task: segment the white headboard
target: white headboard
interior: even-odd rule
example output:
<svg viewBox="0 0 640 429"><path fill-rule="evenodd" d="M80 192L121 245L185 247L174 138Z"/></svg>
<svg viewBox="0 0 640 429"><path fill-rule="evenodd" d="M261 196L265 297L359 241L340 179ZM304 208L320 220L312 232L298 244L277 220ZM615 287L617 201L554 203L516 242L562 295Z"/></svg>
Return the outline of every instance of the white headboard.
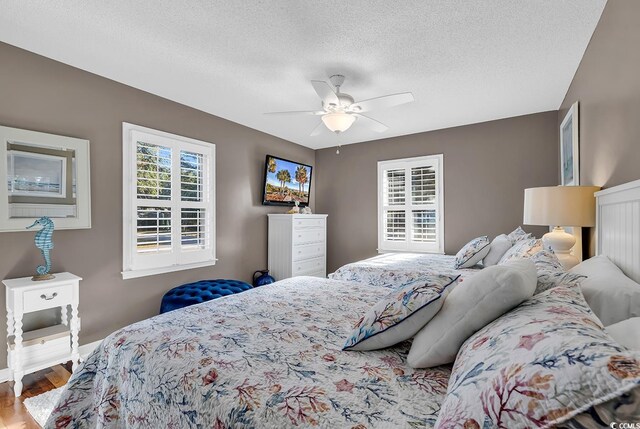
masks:
<svg viewBox="0 0 640 429"><path fill-rule="evenodd" d="M600 191L596 193L597 207L596 254L605 255L623 270L625 274L636 282L640 282L640 180L624 184Z"/></svg>

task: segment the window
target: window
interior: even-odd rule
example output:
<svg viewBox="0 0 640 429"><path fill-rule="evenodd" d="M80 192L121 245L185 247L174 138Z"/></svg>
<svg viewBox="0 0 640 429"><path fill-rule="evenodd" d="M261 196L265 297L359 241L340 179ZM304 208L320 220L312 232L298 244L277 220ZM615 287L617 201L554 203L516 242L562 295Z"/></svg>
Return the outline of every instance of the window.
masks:
<svg viewBox="0 0 640 429"><path fill-rule="evenodd" d="M131 278L211 265L215 265L215 145L126 123L123 124L123 279Z"/></svg>
<svg viewBox="0 0 640 429"><path fill-rule="evenodd" d="M402 251L443 253L444 247L443 230L443 183L442 176L443 155L428 156L378 162L378 252Z"/></svg>

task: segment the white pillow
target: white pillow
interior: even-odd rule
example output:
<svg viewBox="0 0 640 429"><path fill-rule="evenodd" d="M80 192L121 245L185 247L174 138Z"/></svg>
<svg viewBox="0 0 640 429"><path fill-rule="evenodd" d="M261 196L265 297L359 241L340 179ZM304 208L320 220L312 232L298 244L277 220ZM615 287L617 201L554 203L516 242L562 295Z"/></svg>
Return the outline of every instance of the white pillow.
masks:
<svg viewBox="0 0 640 429"><path fill-rule="evenodd" d="M585 298L592 310L601 321L605 327L632 317L640 316L640 284L625 276L623 272L611 261L605 256L597 256L586 260L571 269L570 272L587 276L587 278L581 280L580 285Z"/></svg>
<svg viewBox="0 0 640 429"><path fill-rule="evenodd" d="M407 359L410 366L414 368L434 367L452 362L465 340L486 325L526 300L532 297L536 288L537 278L535 264L530 260L524 259L486 268L460 282L451 292L445 300L443 307L425 327L421 329L415 337Z"/></svg>
<svg viewBox="0 0 640 429"><path fill-rule="evenodd" d="M430 274L419 280L401 287L388 294L380 301L368 310L366 314L359 320L343 346L343 350L375 350L385 348L411 338L417 332L441 309L444 299L451 289L457 282L460 276L455 274L448 275Z"/></svg>
<svg viewBox="0 0 640 429"><path fill-rule="evenodd" d="M609 334L613 338L620 344L631 350L640 350L640 317L633 317L606 327L605 329Z"/></svg>
<svg viewBox="0 0 640 429"><path fill-rule="evenodd" d="M454 269L469 268L477 264L487 255L490 250L490 243L487 236L482 236L473 239L462 247L456 255Z"/></svg>
<svg viewBox="0 0 640 429"><path fill-rule="evenodd" d="M489 251L482 261L483 265L486 267L496 265L500 260L505 253L511 248L512 244L507 235L506 234L502 234L495 237L491 242Z"/></svg>

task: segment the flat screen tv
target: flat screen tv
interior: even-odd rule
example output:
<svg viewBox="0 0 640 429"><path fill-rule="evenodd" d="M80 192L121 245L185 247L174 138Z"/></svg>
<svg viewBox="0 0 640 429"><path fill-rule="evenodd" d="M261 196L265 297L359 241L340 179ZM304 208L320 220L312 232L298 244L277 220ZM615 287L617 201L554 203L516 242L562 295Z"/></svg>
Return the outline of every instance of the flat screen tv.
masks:
<svg viewBox="0 0 640 429"><path fill-rule="evenodd" d="M308 165L284 159L271 155L267 155L265 165L265 174L263 192L263 205L282 205L293 206L297 200L300 206L305 206L309 205L312 172L312 167Z"/></svg>

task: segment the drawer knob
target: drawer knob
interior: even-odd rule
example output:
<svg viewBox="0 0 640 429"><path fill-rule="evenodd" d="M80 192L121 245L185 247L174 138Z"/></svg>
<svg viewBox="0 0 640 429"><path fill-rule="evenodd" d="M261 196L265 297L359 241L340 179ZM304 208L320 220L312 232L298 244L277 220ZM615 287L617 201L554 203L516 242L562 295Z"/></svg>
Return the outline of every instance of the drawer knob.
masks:
<svg viewBox="0 0 640 429"><path fill-rule="evenodd" d="M54 293L49 296L48 296L44 294L40 295L40 298L44 300L51 300L55 298L58 294L59 293L55 292Z"/></svg>

